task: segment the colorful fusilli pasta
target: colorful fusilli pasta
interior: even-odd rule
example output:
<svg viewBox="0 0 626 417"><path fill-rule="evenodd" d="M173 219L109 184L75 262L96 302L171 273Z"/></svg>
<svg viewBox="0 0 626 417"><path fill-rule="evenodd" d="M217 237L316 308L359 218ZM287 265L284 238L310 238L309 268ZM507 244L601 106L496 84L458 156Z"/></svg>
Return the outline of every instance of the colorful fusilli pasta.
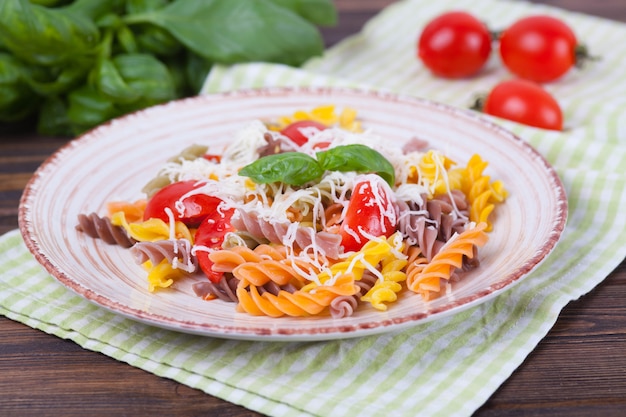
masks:
<svg viewBox="0 0 626 417"><path fill-rule="evenodd" d="M487 227L486 223L480 223L474 227L469 229L447 242L445 246L429 261L423 263L422 258L416 259L411 267L407 277L407 286L409 290L421 294L425 300L429 300L441 291L441 287L442 281L447 281L456 270L463 267L464 258L473 258L475 255L475 248L484 246L488 239L487 234L484 232Z"/></svg>
<svg viewBox="0 0 626 417"><path fill-rule="evenodd" d="M144 190L148 198L109 203L107 216L80 215L77 228L89 236L128 247L147 272L147 284L150 291L168 288L181 279L193 279L194 294L206 300L234 303L238 312L273 317L296 317L325 314L337 319L359 313L359 309L387 310L402 295L414 294L427 301L446 294L453 282L480 265L480 248L486 244L498 204L508 195L501 181L492 181L486 173L488 165L479 155L472 155L464 166L420 139L410 139L401 147L387 146L384 140L362 126L355 111L328 105L266 121L254 121L237 133L223 150L207 155L208 147L193 145L168 161ZM293 135L293 122L316 122L315 129Z"/></svg>

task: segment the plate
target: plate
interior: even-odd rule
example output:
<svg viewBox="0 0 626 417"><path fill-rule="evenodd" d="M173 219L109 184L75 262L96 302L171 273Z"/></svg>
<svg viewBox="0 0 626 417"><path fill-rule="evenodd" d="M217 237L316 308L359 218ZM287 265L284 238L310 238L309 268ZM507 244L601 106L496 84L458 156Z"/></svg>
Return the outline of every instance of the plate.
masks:
<svg viewBox="0 0 626 417"><path fill-rule="evenodd" d="M273 88L241 91L183 99L147 109L109 122L70 142L45 161L30 180L22 197L19 214L20 230L29 249L43 266L62 284L92 302L114 312L148 324L178 331L224 338L255 340L294 341L324 340L361 336L401 329L450 315L491 299L514 285L536 268L554 248L563 231L567 215L566 194L557 173L540 154L525 141L474 112L416 98L375 91L331 88ZM75 230L77 215L94 211L102 214L107 201L143 198L140 190L166 160L190 144L205 144L218 151L244 125L254 119L268 119L329 103L356 109L363 124L389 141L389 146L399 146L413 137L427 140L431 147L442 150L458 162L465 163L474 152L490 163L485 174L504 181L510 197L494 211L494 229L487 244L479 253L481 266L464 276L447 295L426 303L413 293L404 295L385 312L365 308L350 317L335 319L329 317L279 318L256 317L236 312L233 304L217 300L205 301L194 295L190 282L180 281L172 288L152 293L148 291L145 271L137 265L128 250L92 239Z"/></svg>

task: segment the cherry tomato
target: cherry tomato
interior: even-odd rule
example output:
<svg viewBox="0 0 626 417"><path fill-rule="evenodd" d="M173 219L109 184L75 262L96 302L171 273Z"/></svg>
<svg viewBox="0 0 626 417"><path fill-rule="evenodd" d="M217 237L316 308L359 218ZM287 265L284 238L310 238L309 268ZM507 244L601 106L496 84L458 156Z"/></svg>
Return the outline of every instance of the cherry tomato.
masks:
<svg viewBox="0 0 626 417"><path fill-rule="evenodd" d="M504 65L513 73L522 78L541 83L552 81L564 75L585 53L577 57L577 53L581 51L574 33L566 23L554 17L543 15L537 15L524 18L517 21L503 32L500 39L499 51Z"/></svg>
<svg viewBox="0 0 626 417"><path fill-rule="evenodd" d="M342 237L342 245L346 252L360 250L365 243L369 241L369 236L390 236L396 231L396 218L395 209L389 196L388 186L381 180L367 178L355 184L347 209L345 217L340 227L340 233Z"/></svg>
<svg viewBox="0 0 626 417"><path fill-rule="evenodd" d="M322 131L321 130L327 129L327 126L321 123L315 121L309 120L302 120L300 121L294 122L282 129L280 133L285 136L289 138L295 143L300 146L308 142L308 137L302 132L312 128Z"/></svg>
<svg viewBox="0 0 626 417"><path fill-rule="evenodd" d="M481 69L488 59L492 49L492 42L491 35L486 25L467 12L455 11L442 14L427 24L418 39L418 56L423 62L435 75L447 78L461 78L473 75Z"/></svg>
<svg viewBox="0 0 626 417"><path fill-rule="evenodd" d="M234 209L223 210L215 209L210 214L205 217L196 232L194 239L194 246L202 246L204 248L216 249L221 247L225 234L235 230L229 222L234 212ZM205 250L197 250L196 255L200 268L211 281L215 283L219 282L223 274L222 272L212 271L213 262L209 258L209 252Z"/></svg>
<svg viewBox="0 0 626 417"><path fill-rule="evenodd" d="M191 195L183 199L186 194L202 186L194 180L189 180L169 184L157 192L148 202L144 214L144 220L151 218L158 218L169 224L169 218L165 210L167 207L171 210L175 220L180 220L188 226L196 226L209 214L213 212L221 201L219 198L200 193ZM182 213L178 208L181 204L183 208Z"/></svg>
<svg viewBox="0 0 626 417"><path fill-rule="evenodd" d="M488 114L535 127L554 130L562 130L563 116L558 101L537 83L526 80L517 79L502 82L496 85L487 96L482 111Z"/></svg>

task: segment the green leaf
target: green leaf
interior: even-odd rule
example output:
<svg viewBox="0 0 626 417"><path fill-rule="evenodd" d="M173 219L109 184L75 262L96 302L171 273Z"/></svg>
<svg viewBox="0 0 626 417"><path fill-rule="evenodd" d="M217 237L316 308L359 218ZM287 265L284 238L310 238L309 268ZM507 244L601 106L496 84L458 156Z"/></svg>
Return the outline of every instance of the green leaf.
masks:
<svg viewBox="0 0 626 417"><path fill-rule="evenodd" d="M395 171L390 162L381 154L373 149L360 144L338 146L316 154L317 159L300 152L291 152L266 156L244 167L238 174L249 177L258 183L282 182L291 185L300 185L318 179L327 171L370 173L375 173L382 177L386 182L393 186L395 178Z"/></svg>
<svg viewBox="0 0 626 417"><path fill-rule="evenodd" d="M139 48L143 51L161 56L171 56L180 52L183 48L182 44L166 30L156 26L150 25L144 25L138 29L136 37Z"/></svg>
<svg viewBox="0 0 626 417"><path fill-rule="evenodd" d="M69 105L67 111L67 116L72 126L73 133L77 134L120 115L121 114L112 101L103 95L94 88L86 85L69 93L68 98Z"/></svg>
<svg viewBox="0 0 626 417"><path fill-rule="evenodd" d="M26 0L1 0L0 5L0 43L13 54L28 63L52 66L69 64L79 56L93 54L100 37L98 29L89 18L77 13L68 12L63 9L50 9L40 6L31 4Z"/></svg>
<svg viewBox="0 0 626 417"><path fill-rule="evenodd" d="M153 23L167 30L189 49L213 62L228 63L256 61L280 62L291 65L299 65L312 56L321 54L323 50L323 42L320 34L316 27L291 10L278 6L270 0L235 0L223 1L217 0L195 1L176 0L168 6L158 10L138 15L130 15L125 18L127 23Z"/></svg>
<svg viewBox="0 0 626 417"><path fill-rule="evenodd" d="M337 11L332 0L270 0L282 7L290 9L305 19L314 24L322 26L332 26L336 25L338 20Z"/></svg>
<svg viewBox="0 0 626 417"><path fill-rule="evenodd" d="M186 70L187 66L184 55L177 55L172 57L163 57L161 60L167 67L174 84L175 93L176 97L184 97L197 94L191 90Z"/></svg>
<svg viewBox="0 0 626 417"><path fill-rule="evenodd" d="M176 98L176 92L174 81L166 65L152 55L146 54L121 54L116 56L112 60L119 73L130 89L139 94L141 98L141 105L145 107L167 101Z"/></svg>
<svg viewBox="0 0 626 417"><path fill-rule="evenodd" d="M321 177L324 171L320 167L317 161L309 155L298 152L288 152L286 153L271 155L261 158L239 170L239 175L247 176L257 183L267 183L280 182L291 185L301 185L305 183Z"/></svg>
<svg viewBox="0 0 626 417"><path fill-rule="evenodd" d="M34 111L38 104L38 97L29 87L23 79L22 75L28 71L28 68L16 58L9 54L0 52L0 92L0 121L9 122L23 119Z"/></svg>
<svg viewBox="0 0 626 417"><path fill-rule="evenodd" d="M160 9L168 5L171 2L168 0L127 0L126 5L126 14L134 14L146 12Z"/></svg>
<svg viewBox="0 0 626 417"><path fill-rule="evenodd" d="M147 54L120 54L109 60L105 59L98 63L90 75L90 83L73 91L68 94L68 101L67 114L71 127L72 133L77 134L104 122L127 113L176 98L173 80L166 66L154 57Z"/></svg>
<svg viewBox="0 0 626 417"><path fill-rule="evenodd" d="M102 59L93 70L91 77L98 91L108 99L115 102L128 103L138 100L141 96L140 92L136 91L129 86L119 72L114 62L108 59Z"/></svg>
<svg viewBox="0 0 626 417"><path fill-rule="evenodd" d="M71 0L28 0L31 2L30 3L39 5L47 7L52 7L59 6L67 4Z"/></svg>
<svg viewBox="0 0 626 417"><path fill-rule="evenodd" d="M24 79L35 92L43 96L50 96L63 94L75 88L84 82L92 64L92 60L83 60L77 59L71 66L55 67L35 67L23 73Z"/></svg>
<svg viewBox="0 0 626 417"><path fill-rule="evenodd" d="M125 0L74 0L67 7L63 8L63 11L70 13L78 14L88 18L91 20L95 21L107 14L119 14L123 12L124 8Z"/></svg>
<svg viewBox="0 0 626 417"><path fill-rule="evenodd" d="M161 56L174 56L182 50L182 44L166 30L151 23L135 25L134 31L137 41L139 47L142 52L146 52ZM169 4L170 0L128 0L126 6L126 13L130 15L155 11L161 9Z"/></svg>
<svg viewBox="0 0 626 417"><path fill-rule="evenodd" d="M359 144L352 144L334 147L322 152L317 152L317 159L322 169L328 171L333 171L348 172L352 171L362 173L375 173L382 177L387 183L393 186L395 179L395 173L393 165L381 154L377 151L367 146Z"/></svg>
<svg viewBox="0 0 626 417"><path fill-rule="evenodd" d="M122 49L126 53L139 53L139 46L133 33L127 26L123 26L118 29L116 33L116 37Z"/></svg>
<svg viewBox="0 0 626 417"><path fill-rule="evenodd" d="M102 29L118 29L124 25L121 19L117 14L113 13L106 13L99 17L95 22L98 27Z"/></svg>
<svg viewBox="0 0 626 417"><path fill-rule="evenodd" d="M200 92L203 85L209 72L212 67L212 63L208 60L193 53L194 52L189 52L187 57L186 74L188 82L193 94L197 94Z"/></svg>
<svg viewBox="0 0 626 417"><path fill-rule="evenodd" d="M38 118L37 130L40 134L52 136L70 136L74 133L72 130L72 125L67 115L67 106L61 98L57 97L52 97L44 101L39 111Z"/></svg>

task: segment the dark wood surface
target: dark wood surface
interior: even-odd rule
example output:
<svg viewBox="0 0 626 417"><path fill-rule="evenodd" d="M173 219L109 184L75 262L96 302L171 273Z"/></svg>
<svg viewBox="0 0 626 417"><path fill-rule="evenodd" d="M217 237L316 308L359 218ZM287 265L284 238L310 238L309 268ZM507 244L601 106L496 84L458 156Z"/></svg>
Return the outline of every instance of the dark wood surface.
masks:
<svg viewBox="0 0 626 417"><path fill-rule="evenodd" d="M180 384L119 362L104 355L85 350L72 342L59 339L0 316L0 416L130 416L185 415L254 416L258 414ZM562 312L555 326L527 359L474 415L481 416L626 416L626 261L622 263L608 278L589 294L569 304ZM25 184L41 162L68 140L60 138L41 137L26 128L15 132L0 124L0 234L16 228L18 202ZM363 23L393 0L337 0L341 20L337 27L323 30L328 46L359 30ZM626 2L622 0L548 0L534 1L626 22Z"/></svg>

